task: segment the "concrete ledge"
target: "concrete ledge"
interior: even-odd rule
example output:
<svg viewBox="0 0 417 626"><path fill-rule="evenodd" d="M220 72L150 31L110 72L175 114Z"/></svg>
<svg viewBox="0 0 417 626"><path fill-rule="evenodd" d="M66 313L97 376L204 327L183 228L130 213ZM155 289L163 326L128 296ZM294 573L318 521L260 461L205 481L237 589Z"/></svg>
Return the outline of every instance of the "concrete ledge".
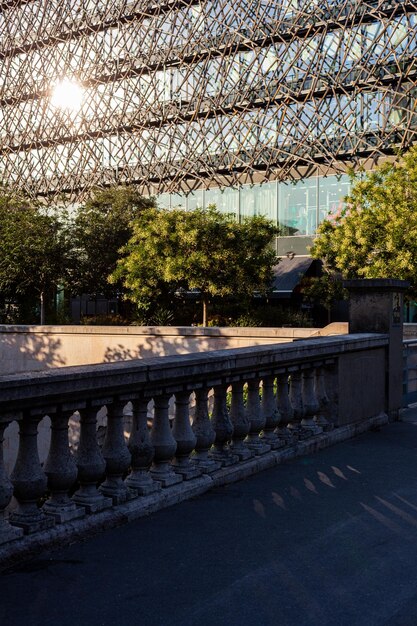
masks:
<svg viewBox="0 0 417 626"><path fill-rule="evenodd" d="M388 423L388 415L382 414L359 423L347 425L290 446L220 470L211 476L205 475L195 479L181 483L151 495L138 498L122 505L82 519L56 526L54 528L21 538L0 547L0 571L17 563L34 557L43 551L85 539L104 530L119 526L194 497L204 494L214 487L219 487L239 481L259 472L296 458L310 454Z"/></svg>
<svg viewBox="0 0 417 626"><path fill-rule="evenodd" d="M0 348L2 355L0 363L0 374L35 371L43 371L62 367L113 362L207 351L213 350L284 343L316 337L323 337L348 333L347 324L332 324L322 329L312 328L209 327L187 327L97 326L25 326L0 325Z"/></svg>

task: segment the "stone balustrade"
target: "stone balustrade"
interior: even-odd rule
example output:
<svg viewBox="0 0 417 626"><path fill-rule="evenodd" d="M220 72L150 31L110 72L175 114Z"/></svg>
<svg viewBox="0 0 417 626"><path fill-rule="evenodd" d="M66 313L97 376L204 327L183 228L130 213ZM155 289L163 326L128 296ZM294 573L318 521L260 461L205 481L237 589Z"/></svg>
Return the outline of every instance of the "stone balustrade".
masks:
<svg viewBox="0 0 417 626"><path fill-rule="evenodd" d="M0 376L0 558L2 546L19 544L59 526L75 529L84 519L108 515L113 511L124 510L126 519L132 503L148 498L168 502L168 493L191 493L187 485L200 484L203 491L215 484L225 484L277 463L311 441L311 449L329 444L332 432L385 415L385 379L388 337L382 334L360 334L340 337L313 339L287 344L234 349L78 367L69 367L43 372ZM5 428L15 420L19 425L19 446L16 464L9 476L2 461L2 445ZM49 454L44 464L40 463L37 446L37 424L46 415L51 419L51 440ZM80 416L80 434L76 454L69 451L68 421L77 410ZM102 406L107 407L107 426L103 446L99 446L97 438L97 413ZM130 433L125 432L124 411L128 404L132 415ZM153 419L149 420L148 407L151 400L154 407ZM174 398L174 413L170 416L169 403Z"/></svg>

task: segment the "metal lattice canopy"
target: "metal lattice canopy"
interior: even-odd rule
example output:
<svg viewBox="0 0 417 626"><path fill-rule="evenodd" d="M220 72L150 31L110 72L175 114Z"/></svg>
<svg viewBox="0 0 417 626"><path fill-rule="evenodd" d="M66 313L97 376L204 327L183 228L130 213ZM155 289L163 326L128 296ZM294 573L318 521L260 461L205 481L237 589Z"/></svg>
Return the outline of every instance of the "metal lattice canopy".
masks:
<svg viewBox="0 0 417 626"><path fill-rule="evenodd" d="M129 1L108 0L11 0L0 3L0 115L1 151L0 174L4 181L35 195L57 196L64 192L70 200L79 200L94 186L135 181L147 193L184 190L211 185L223 186L257 178L282 180L307 174L320 167L322 172L340 172L366 158L375 159L412 145L417 133L416 88L417 1L396 0L206 0Z"/></svg>

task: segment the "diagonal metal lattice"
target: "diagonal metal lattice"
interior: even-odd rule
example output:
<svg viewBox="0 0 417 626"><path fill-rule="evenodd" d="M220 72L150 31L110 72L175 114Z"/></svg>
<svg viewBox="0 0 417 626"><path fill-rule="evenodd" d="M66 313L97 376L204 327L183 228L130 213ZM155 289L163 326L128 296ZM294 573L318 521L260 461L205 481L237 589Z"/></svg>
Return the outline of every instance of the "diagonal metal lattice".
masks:
<svg viewBox="0 0 417 626"><path fill-rule="evenodd" d="M231 185L257 177L285 179L307 174L319 166L322 172L339 171L366 158L377 159L413 144L417 131L417 1L397 0L199 0L136 1L108 0L12 0L0 2L0 178L34 195L59 196L63 191L72 202L80 199L94 186L136 181L148 193L194 189L203 185ZM54 86L62 80L78 85L83 98L78 109L54 103Z"/></svg>

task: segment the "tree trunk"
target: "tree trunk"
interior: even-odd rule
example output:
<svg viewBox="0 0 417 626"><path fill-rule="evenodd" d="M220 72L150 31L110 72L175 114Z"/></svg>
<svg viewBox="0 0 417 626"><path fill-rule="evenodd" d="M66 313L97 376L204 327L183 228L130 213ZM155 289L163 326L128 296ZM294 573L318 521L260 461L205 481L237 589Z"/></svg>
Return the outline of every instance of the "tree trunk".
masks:
<svg viewBox="0 0 417 626"><path fill-rule="evenodd" d="M44 325L45 323L45 300L44 293L42 290L40 293L40 325Z"/></svg>
<svg viewBox="0 0 417 626"><path fill-rule="evenodd" d="M208 301L208 297L205 295L203 295L203 327L206 327L207 325L207 317Z"/></svg>

